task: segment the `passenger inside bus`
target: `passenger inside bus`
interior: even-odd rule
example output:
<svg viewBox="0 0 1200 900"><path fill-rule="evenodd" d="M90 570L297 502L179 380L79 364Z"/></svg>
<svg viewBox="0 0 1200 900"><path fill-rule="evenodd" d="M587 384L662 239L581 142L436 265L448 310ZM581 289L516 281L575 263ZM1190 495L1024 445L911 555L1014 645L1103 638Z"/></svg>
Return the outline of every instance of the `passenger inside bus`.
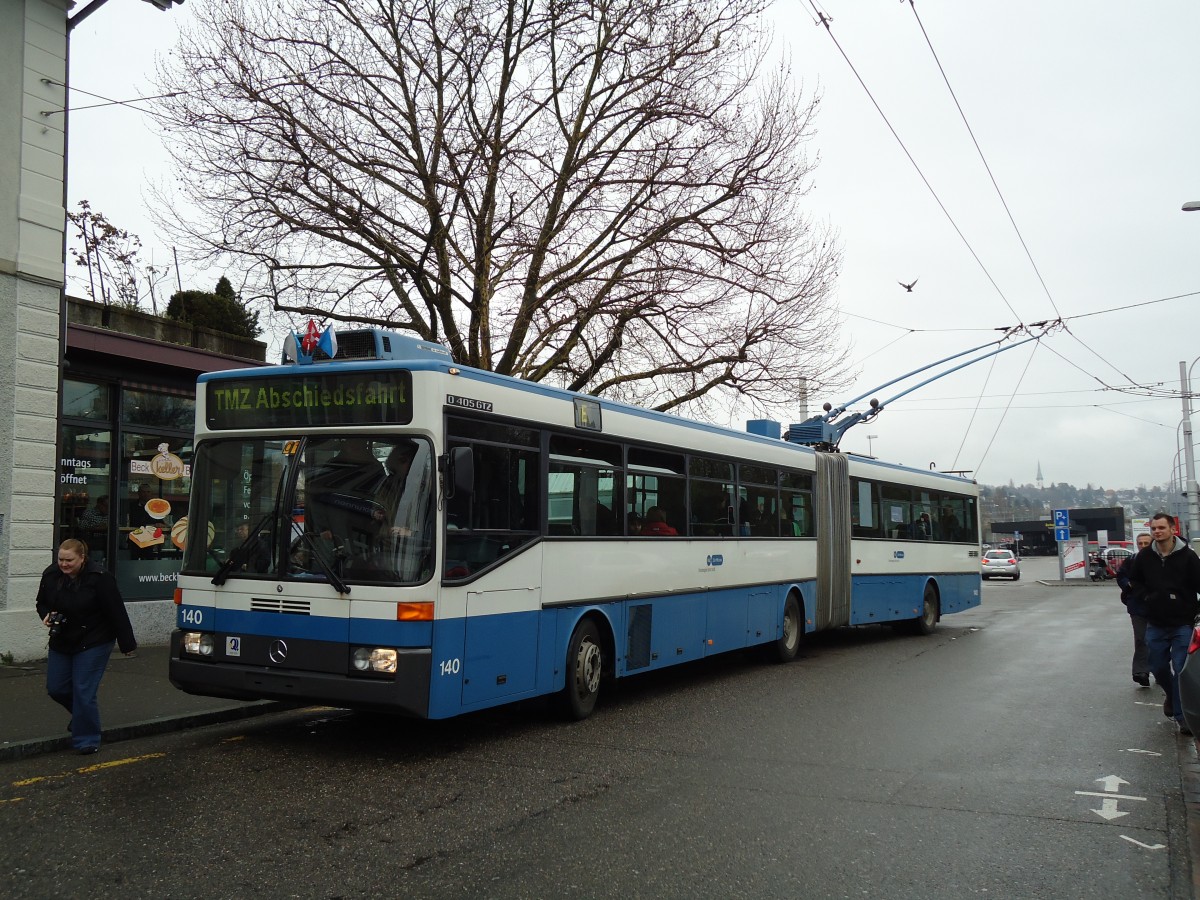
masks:
<svg viewBox="0 0 1200 900"><path fill-rule="evenodd" d="M641 535L667 536L678 536L678 531L667 523L665 512L659 507L655 506L647 510L645 523L640 532Z"/></svg>

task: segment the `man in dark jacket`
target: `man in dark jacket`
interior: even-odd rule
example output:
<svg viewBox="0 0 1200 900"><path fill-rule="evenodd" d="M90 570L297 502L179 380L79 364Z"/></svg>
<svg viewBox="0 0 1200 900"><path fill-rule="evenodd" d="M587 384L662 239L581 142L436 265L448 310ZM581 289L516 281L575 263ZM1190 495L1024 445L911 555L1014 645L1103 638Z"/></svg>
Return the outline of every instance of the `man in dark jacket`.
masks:
<svg viewBox="0 0 1200 900"><path fill-rule="evenodd" d="M1150 670L1167 695L1163 707L1164 714L1175 719L1182 733L1190 734L1183 717L1178 695L1178 676L1183 666L1200 605L1200 559L1183 538L1173 533L1173 520L1165 513L1158 513L1150 519L1152 544L1134 557L1129 574L1130 587L1144 598L1147 618L1146 640Z"/></svg>
<svg viewBox="0 0 1200 900"><path fill-rule="evenodd" d="M1132 680L1143 686L1149 686L1149 670L1145 637L1147 623L1145 599L1131 585L1129 578L1133 560L1137 557L1135 553L1124 560L1117 573L1116 579L1121 591L1121 601L1126 607L1130 617L1134 640L1134 650L1132 662ZM1136 546L1138 552L1150 546L1152 539L1148 533L1143 533L1136 536Z"/></svg>

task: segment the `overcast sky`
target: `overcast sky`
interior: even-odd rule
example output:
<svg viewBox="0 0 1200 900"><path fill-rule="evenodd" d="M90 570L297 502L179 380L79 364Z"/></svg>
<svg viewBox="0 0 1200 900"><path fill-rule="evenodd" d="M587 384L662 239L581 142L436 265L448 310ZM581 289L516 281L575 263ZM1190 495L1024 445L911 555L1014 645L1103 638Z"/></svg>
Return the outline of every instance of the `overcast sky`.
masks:
<svg viewBox="0 0 1200 900"><path fill-rule="evenodd" d="M846 258L835 297L844 315L840 339L856 364L856 381L836 396L811 398L813 410L826 400L836 404L943 357L995 340L1003 328L1062 318L1067 328L931 383L887 407L875 421L848 430L842 447L923 468L970 470L981 483L1033 482L1040 462L1045 481L1121 488L1166 483L1181 460L1179 361L1200 357L1200 213L1182 213L1183 202L1200 199L1200 3L1190 0L1132 4L1107 0L988 3L924 0L914 7L894 0L830 0L815 7L831 18L829 30L817 24L812 4L789 0L773 7L776 44L791 55L793 76L823 98L812 150L821 156L811 197L813 215L838 229ZM78 109L101 101L73 91L68 195L72 210L85 197L115 224L139 234L157 264L170 262L170 248L158 242L146 211L145 182L170 178L171 165L149 117L125 106ZM136 0L112 0L72 33L72 86L117 100L152 94L154 55L167 50L196 0L164 14ZM999 187L998 195L938 67L938 59ZM209 274L199 283L185 271L184 286L211 289ZM915 380L875 393L885 401ZM872 96L905 146L892 135ZM911 293L898 285L918 280Z"/></svg>

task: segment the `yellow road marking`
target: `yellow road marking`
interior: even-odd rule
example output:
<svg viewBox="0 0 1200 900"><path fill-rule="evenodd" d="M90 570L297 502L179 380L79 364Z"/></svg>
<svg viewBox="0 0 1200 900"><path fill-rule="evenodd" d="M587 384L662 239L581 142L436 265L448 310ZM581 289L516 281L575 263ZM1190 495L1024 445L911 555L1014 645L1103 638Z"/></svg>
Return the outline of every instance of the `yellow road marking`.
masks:
<svg viewBox="0 0 1200 900"><path fill-rule="evenodd" d="M245 740L245 735L239 735L222 739L221 743L228 743L237 742Z"/></svg>
<svg viewBox="0 0 1200 900"><path fill-rule="evenodd" d="M21 802L25 799L21 797L14 797L16 798L4 799L0 799L0 805L7 803L14 803Z"/></svg>
<svg viewBox="0 0 1200 900"><path fill-rule="evenodd" d="M140 762L152 759L163 758L168 754L159 752L140 756L108 761L90 766L82 767L76 770L79 773L89 773L101 770Z"/></svg>
<svg viewBox="0 0 1200 900"><path fill-rule="evenodd" d="M102 770L158 758L163 758L168 754L159 752L140 756L106 761L101 763L83 767L76 769L74 773L66 773L42 776L37 776L22 780L12 782L11 787L18 788L28 786L42 782L69 777L73 774L87 774Z"/></svg>

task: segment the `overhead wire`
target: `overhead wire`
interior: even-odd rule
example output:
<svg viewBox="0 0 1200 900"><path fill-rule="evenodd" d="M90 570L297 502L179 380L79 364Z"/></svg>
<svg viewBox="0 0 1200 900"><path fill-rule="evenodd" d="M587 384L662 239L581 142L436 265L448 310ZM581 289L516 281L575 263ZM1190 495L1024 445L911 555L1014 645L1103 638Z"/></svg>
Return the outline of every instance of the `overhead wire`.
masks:
<svg viewBox="0 0 1200 900"><path fill-rule="evenodd" d="M976 473L980 472L1000 430L1011 406L1011 397L1010 402L1001 415L991 438L981 457L979 462L974 469ZM1034 344L1031 352L1021 373L1016 382L1014 391L1019 388L1039 347L1044 343L1040 338Z"/></svg>
<svg viewBox="0 0 1200 900"><path fill-rule="evenodd" d="M990 180L1023 249L1056 315L1061 319L1061 314L1017 224L1006 199L983 152L935 49L927 31L916 9L914 0L908 0L909 5L939 71Z"/></svg>
<svg viewBox="0 0 1200 900"><path fill-rule="evenodd" d="M885 113L844 49L833 33L830 26L831 18L816 8L813 0L807 0L812 7L817 19L817 24L824 26L826 31L893 136L945 216L993 287L1015 318L1020 322L1021 318L1016 311L964 234Z"/></svg>
<svg viewBox="0 0 1200 900"><path fill-rule="evenodd" d="M958 461L972 428L975 418L979 411L982 403L983 397L996 366L997 357L993 356L974 408L969 419L963 434L962 440L952 462L951 469L957 469ZM1010 395L1009 404L1013 399Z"/></svg>
<svg viewBox="0 0 1200 900"><path fill-rule="evenodd" d="M141 96L125 100L117 100L76 87L67 85L61 82L44 76L41 80L44 84L67 88L70 92L81 94L104 102L79 106L69 106L64 109L44 111L43 115L100 108L115 105L124 106L152 117L159 116L156 111L135 105L136 103L153 100L170 98L187 95L187 91L178 91L148 96Z"/></svg>
<svg viewBox="0 0 1200 900"><path fill-rule="evenodd" d="M1140 384L1110 360L1096 351L1065 323L1071 320L1200 295L1198 291L1067 317L1063 316L1037 264L974 132L916 8L914 0L907 1L948 91L1022 248L1056 316L1053 322L1034 323L1034 327L1055 326L1067 332L1073 340L1119 374L1128 385L1112 385L1047 345L1056 356L1099 384L1098 390L1115 392L1146 398L1140 402L1180 395L1179 391L1166 388L1164 383ZM813 0L807 0L815 15L814 24L823 25L830 38L939 207L1009 310L1020 323L1020 317L957 224L833 32L830 24L832 20ZM917 329L901 326L853 313L844 313L848 316L903 331L901 335L864 358L868 359L909 335L925 332L977 331L986 329ZM1019 392L1021 382L1026 375L1036 354L1036 345L1026 363L979 463L982 467ZM955 467L979 411L997 361L993 358L984 386L975 401L963 440L955 457ZM1093 407L1157 425L1162 425L1094 403ZM1039 338L1035 344L1046 343Z"/></svg>

